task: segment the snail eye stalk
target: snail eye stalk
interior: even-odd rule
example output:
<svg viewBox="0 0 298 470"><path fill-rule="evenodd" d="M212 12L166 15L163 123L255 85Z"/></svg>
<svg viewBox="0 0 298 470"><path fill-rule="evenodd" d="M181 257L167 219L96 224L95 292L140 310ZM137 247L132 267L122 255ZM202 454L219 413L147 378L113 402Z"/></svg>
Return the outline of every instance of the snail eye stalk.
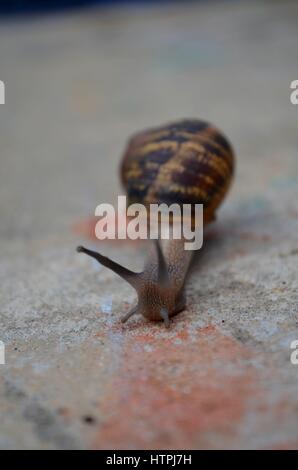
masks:
<svg viewBox="0 0 298 470"><path fill-rule="evenodd" d="M99 263L108 268L118 275L136 289L140 283L138 282L140 274L132 271L113 261L109 258L104 256L97 252L86 248L82 246L77 246L77 252L84 253L89 256L97 260Z"/></svg>

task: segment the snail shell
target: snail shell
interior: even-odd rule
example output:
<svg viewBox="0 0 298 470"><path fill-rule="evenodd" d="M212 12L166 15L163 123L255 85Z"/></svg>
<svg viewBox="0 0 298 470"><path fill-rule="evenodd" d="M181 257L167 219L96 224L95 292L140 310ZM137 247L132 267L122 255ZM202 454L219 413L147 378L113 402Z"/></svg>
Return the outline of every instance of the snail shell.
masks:
<svg viewBox="0 0 298 470"><path fill-rule="evenodd" d="M230 185L234 171L234 154L231 146L226 137L213 126L204 121L193 119L187 119L151 129L134 135L129 142L123 158L121 169L121 178L127 193L129 204L136 202L146 206L152 203L181 204L204 204L204 222L208 223L215 218L215 212L223 199Z"/></svg>

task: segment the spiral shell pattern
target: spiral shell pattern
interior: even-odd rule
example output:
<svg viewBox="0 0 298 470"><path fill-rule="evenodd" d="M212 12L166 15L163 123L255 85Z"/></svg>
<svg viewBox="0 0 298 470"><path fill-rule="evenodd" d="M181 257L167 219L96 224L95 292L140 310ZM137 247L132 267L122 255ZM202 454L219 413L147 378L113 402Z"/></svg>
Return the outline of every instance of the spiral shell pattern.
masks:
<svg viewBox="0 0 298 470"><path fill-rule="evenodd" d="M123 158L121 168L121 177L128 196L129 204L137 202L147 206L152 203L165 203L169 205L173 203L184 204L204 204L204 222L211 222L215 217L215 212L225 195L230 185L234 171L234 154L231 145L223 134L212 125L206 122L196 119L186 119L144 131L136 134L130 139Z"/></svg>

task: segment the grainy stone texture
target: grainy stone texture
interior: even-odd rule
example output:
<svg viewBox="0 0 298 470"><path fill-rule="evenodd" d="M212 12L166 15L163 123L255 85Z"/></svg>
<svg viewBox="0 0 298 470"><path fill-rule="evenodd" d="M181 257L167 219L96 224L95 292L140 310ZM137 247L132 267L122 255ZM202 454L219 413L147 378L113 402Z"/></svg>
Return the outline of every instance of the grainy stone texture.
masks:
<svg viewBox="0 0 298 470"><path fill-rule="evenodd" d="M298 135L297 130L298 108L290 103L290 82L297 78L297 2L204 2L183 7L173 6L99 10L0 23L0 79L6 83L6 104L0 106L0 199L1 215L0 232L1 340L6 344L6 365L0 365L0 448L209 448L298 448L298 367L290 364L290 342L298 337L297 295L298 229ZM201 117L221 126L234 144L237 155L237 175L231 193L218 215L218 221L206 231L205 248L199 253L188 289L188 309L174 319L170 331L136 316L124 326L118 320L135 301L134 292L112 273L74 251L79 242L96 248L101 245L89 237L95 206L101 202L114 202L119 192L118 163L126 138L135 130L183 117ZM103 243L100 250L135 270L141 268L145 253L142 245Z"/></svg>

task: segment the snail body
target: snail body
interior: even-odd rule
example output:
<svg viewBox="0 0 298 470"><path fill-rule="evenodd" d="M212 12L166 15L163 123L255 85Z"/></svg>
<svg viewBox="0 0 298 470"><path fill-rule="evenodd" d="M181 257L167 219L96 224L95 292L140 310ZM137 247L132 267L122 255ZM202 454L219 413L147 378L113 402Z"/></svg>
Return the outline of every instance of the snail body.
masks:
<svg viewBox="0 0 298 470"><path fill-rule="evenodd" d="M152 204L189 204L192 209L198 204L203 204L204 226L214 220L216 211L228 191L234 172L234 154L231 146L226 137L210 124L196 119L189 119L175 122L135 134L129 141L121 163L121 180L126 190L129 204L138 203L148 207ZM185 285L193 252L184 249L184 239L174 239L171 235L168 240L161 240L152 245L144 269L141 273L135 273L96 252L78 246L77 250L95 258L102 264L111 269L132 285L138 294L138 304L121 320L125 322L132 315L138 313L151 320L163 320L167 327L170 323L169 318L185 308Z"/></svg>

